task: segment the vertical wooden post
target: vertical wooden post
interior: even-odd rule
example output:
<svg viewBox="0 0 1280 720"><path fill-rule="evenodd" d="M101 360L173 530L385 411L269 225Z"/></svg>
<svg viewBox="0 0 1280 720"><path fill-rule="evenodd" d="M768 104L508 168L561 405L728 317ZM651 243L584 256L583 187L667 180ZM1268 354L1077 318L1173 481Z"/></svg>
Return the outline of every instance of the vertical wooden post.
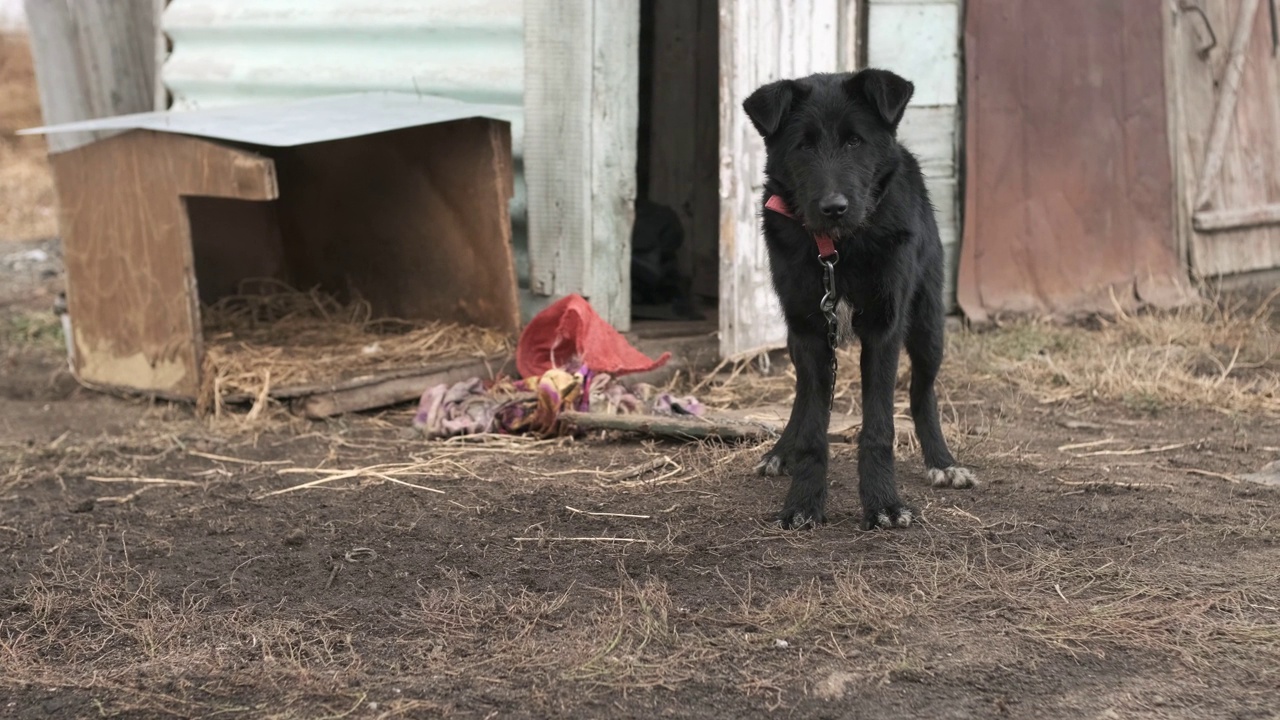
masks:
<svg viewBox="0 0 1280 720"><path fill-rule="evenodd" d="M844 72L853 72L861 68L863 61L861 52L862 46L863 29L861 23L863 16L862 7L866 0L840 0L838 11L837 52L838 70Z"/></svg>
<svg viewBox="0 0 1280 720"><path fill-rule="evenodd" d="M630 327L630 255L635 193L639 48L639 5L631 0L527 0L525 6L525 174L527 187L531 290L537 296L556 297L575 292L582 294L605 319L622 331Z"/></svg>
<svg viewBox="0 0 1280 720"><path fill-rule="evenodd" d="M44 124L56 124L154 110L157 55L157 0L25 0L25 6ZM76 148L112 133L59 133L48 136L49 152L56 153Z"/></svg>

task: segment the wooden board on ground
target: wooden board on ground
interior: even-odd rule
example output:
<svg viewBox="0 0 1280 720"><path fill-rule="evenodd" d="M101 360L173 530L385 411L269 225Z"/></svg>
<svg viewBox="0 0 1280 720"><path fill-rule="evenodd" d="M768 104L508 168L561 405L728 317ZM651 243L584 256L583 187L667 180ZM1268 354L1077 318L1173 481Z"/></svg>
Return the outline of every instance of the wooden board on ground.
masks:
<svg viewBox="0 0 1280 720"><path fill-rule="evenodd" d="M315 391L299 399L297 406L309 419L323 419L346 413L381 408L417 399L425 390L436 385L458 383L475 377L490 378L496 375L515 373L514 363L498 357L482 360L471 359L438 364L410 375L395 377L374 377L359 385L352 384L323 391Z"/></svg>
<svg viewBox="0 0 1280 720"><path fill-rule="evenodd" d="M776 438L782 432L790 412L790 406L772 405L749 409L716 411L708 412L705 416L645 415L613 415L573 412L562 413L561 417L580 430L589 431L596 430L626 432L679 440L697 440L714 438L726 441L751 441L762 442ZM846 443L852 441L861 422L860 417L846 414L834 414L827 437L831 443Z"/></svg>

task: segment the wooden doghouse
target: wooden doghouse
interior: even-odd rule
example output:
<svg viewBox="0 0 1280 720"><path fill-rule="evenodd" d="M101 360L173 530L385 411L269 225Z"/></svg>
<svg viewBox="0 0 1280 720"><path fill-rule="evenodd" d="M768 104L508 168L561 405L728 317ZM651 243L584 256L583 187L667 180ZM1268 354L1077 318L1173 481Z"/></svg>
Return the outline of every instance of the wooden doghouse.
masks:
<svg viewBox="0 0 1280 720"><path fill-rule="evenodd" d="M508 206L513 192L509 108L474 105L444 98L388 93L364 93L278 104L130 115L36 129L25 132L120 131L117 135L51 156L60 201L73 372L86 385L192 400L201 388L203 344L200 306L234 292L244 279L274 277L300 288L316 287L365 299L375 315L417 320L442 320L517 332L519 315Z"/></svg>

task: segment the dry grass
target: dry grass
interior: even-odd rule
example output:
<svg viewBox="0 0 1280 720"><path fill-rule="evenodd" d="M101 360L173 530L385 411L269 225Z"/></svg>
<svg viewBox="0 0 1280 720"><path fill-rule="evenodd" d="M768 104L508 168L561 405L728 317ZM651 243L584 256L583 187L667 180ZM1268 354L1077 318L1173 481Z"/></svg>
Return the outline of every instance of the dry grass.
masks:
<svg viewBox="0 0 1280 720"><path fill-rule="evenodd" d="M360 300L346 304L318 291L303 293L279 286L274 292L231 296L203 310L205 345L204 387L201 394L201 408L213 408L230 396L264 397L271 389L332 383L365 374L419 367L446 359L487 358L510 351L510 340L498 331L443 322L413 322L391 319L373 319L369 304Z"/></svg>
<svg viewBox="0 0 1280 720"><path fill-rule="evenodd" d="M892 541L892 559L880 557L789 588L768 582L768 574L725 577L717 599L684 594L661 580L635 580L625 562L658 562L673 549L616 550L617 584L609 588L571 587L557 592L505 591L467 581L464 573L418 592L418 607L398 612L393 636L366 637L359 613L307 606L213 608L213 599L235 594L233 578L203 592L162 588L154 577L101 553L89 569L72 570L58 553L33 572L16 597L1 604L0 653L6 664L0 687L44 686L120 692L108 709L144 708L188 717L226 706L197 698L276 694L283 709L304 696L327 698L335 707L350 703L357 687L401 686L423 676L540 688L572 683L582 695L684 688L731 678L741 693L779 704L793 695L813 660L858 669L857 682L874 684L934 667L985 660L983 645L953 645L956 658L934 658L922 639L1003 635L1035 649L1101 657L1116 652L1173 660L1198 673L1230 667L1266 686L1280 667L1279 577L1273 569L1243 571L1229 564L1197 566L1160 562L1155 543L1088 551L1016 544L1024 525L977 525L969 514L928 529L926 539ZM764 530L746 540L774 537ZM1203 540L1183 536L1166 542Z"/></svg>
<svg viewBox="0 0 1280 720"><path fill-rule="evenodd" d="M16 137L15 130L41 125L40 109L29 45L25 36L0 32L0 198L0 241L19 241L51 237L57 234L56 215L56 197L51 173L46 157L46 143L41 137Z"/></svg>
<svg viewBox="0 0 1280 720"><path fill-rule="evenodd" d="M1272 320L1274 293L1259 306L1250 308L1241 303L1207 302L1170 313L1120 314L1111 319L1098 319L1096 329L1023 321L995 332L962 334L954 341L950 363L975 376L974 381L1006 382L1045 404L1074 399L1119 401L1136 410L1155 411L1170 408L1197 408L1228 412L1280 413L1280 333Z"/></svg>
<svg viewBox="0 0 1280 720"><path fill-rule="evenodd" d="M149 716L196 717L218 712L248 711L248 706L232 710L224 702L202 702L200 696L228 694L247 678L233 678L226 670L252 664L255 683L279 688L281 711L300 696L328 696L336 707L350 702L340 698L349 690L342 678L358 672L361 663L353 650L349 619L318 608L299 609L286 619L251 604L220 612L208 609L212 596L187 589L174 598L161 591L155 577L103 556L88 570L70 569L56 556L35 572L17 597L0 604L20 620L0 621L0 656L5 658L6 672L0 675L0 685L14 690L35 683L47 688L86 689L117 696L101 703L118 713L141 712ZM193 683L204 684L200 692L191 693Z"/></svg>
<svg viewBox="0 0 1280 720"><path fill-rule="evenodd" d="M951 332L939 388L944 409L949 389L979 385L1012 387L1045 404L1077 399L1119 401L1137 410L1154 411L1167 408L1200 408L1226 412L1258 412L1280 415L1280 330L1273 319L1275 294L1261 303L1208 302L1171 312L1096 318L1090 326L1021 319L988 331ZM726 365L691 388L712 407L748 407L764 403L789 402L794 392L794 371L789 362L761 357ZM841 349L835 407L858 413L859 381L857 347ZM899 365L899 389L905 391L909 376L909 362L904 353Z"/></svg>

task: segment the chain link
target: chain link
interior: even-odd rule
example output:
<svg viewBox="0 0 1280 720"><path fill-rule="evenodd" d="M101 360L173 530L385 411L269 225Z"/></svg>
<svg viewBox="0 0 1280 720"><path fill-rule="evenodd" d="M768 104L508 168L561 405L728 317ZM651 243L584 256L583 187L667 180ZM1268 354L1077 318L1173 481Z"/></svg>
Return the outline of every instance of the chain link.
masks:
<svg viewBox="0 0 1280 720"><path fill-rule="evenodd" d="M835 278L834 267L839 258L838 254L834 254L829 258L820 258L823 268L823 287L824 293L820 302L820 308L827 322L827 329L828 343L831 350L831 388L829 398L829 410L833 409L838 369L838 360L836 354L839 342L839 330L836 309L838 298L835 286Z"/></svg>

